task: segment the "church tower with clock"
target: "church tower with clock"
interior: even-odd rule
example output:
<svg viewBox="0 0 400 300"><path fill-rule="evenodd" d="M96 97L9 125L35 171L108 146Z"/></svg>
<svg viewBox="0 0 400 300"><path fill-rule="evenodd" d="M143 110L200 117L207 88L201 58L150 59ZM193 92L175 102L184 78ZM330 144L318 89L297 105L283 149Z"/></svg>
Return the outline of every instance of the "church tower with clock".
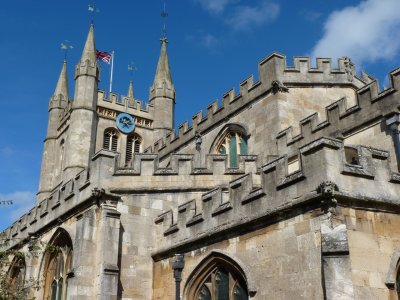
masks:
<svg viewBox="0 0 400 300"><path fill-rule="evenodd" d="M8 291L23 290L25 299L90 300L94 299L155 300L183 299L187 300L340 299L397 299L400 295L400 143L399 136L400 112L400 67L390 73L390 87L381 91L375 79L364 72L359 76L355 75L355 66L348 57L339 58L337 68L327 58L317 58L315 68L307 57L295 57L291 67L284 55L274 52L259 62L257 82L252 75L239 84L238 91L230 90L222 96L221 104L216 101L174 130L174 114L176 95L167 54L167 38L161 38L161 50L147 104L135 97L131 81L126 97L106 92L98 88L101 71L96 57L95 32L92 23L80 59L75 68L75 91L73 96L69 95L67 65L64 61L54 94L50 97L48 129L44 143L39 189L35 206L23 215L0 235L0 249L17 251L7 271ZM27 255L35 249L34 245L40 245L39 255Z"/></svg>

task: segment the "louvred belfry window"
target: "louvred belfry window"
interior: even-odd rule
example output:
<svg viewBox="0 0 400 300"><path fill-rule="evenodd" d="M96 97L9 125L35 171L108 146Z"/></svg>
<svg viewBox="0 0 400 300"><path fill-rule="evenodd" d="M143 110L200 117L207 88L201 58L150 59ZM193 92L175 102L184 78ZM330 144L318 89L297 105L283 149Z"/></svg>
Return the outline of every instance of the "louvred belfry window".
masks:
<svg viewBox="0 0 400 300"><path fill-rule="evenodd" d="M134 133L134 134L129 135L127 139L126 158L126 162L128 162L132 161L133 155L135 153L140 153L141 151L142 139L138 134Z"/></svg>
<svg viewBox="0 0 400 300"><path fill-rule="evenodd" d="M104 149L117 152L118 146L118 135L119 135L117 130L113 128L108 128L110 129L106 129L104 133L103 148Z"/></svg>

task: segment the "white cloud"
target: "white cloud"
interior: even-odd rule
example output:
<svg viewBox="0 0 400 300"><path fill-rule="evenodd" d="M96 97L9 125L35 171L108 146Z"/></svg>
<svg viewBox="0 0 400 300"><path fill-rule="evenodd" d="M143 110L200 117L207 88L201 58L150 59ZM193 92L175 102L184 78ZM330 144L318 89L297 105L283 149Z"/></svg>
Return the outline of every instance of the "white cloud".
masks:
<svg viewBox="0 0 400 300"><path fill-rule="evenodd" d="M312 51L312 56L319 56L337 58L343 56L349 56L358 64L373 62L379 59L392 59L400 52L400 20L399 16L400 8L400 0L367 0L362 2L357 6L347 7L341 10L333 12L328 18L324 26L324 36L317 42Z"/></svg>
<svg viewBox="0 0 400 300"><path fill-rule="evenodd" d="M206 48L213 48L219 44L219 40L213 35L209 33L204 33L201 30L197 36L191 35L186 36L186 40L197 45L199 45Z"/></svg>
<svg viewBox="0 0 400 300"><path fill-rule="evenodd" d="M279 14L280 10L279 5L273 2L267 0L265 0L254 6L242 5L235 7L234 13L230 17L227 22L233 29L238 31L247 30L254 26L259 26L271 21L275 20Z"/></svg>
<svg viewBox="0 0 400 300"><path fill-rule="evenodd" d="M27 191L18 191L13 193L7 194L0 194L0 201L10 201L10 199L13 203L11 206L12 210L11 214L9 216L9 220L13 222L14 221L15 221L30 210L31 209L32 209L35 203L35 193ZM9 208L9 205L7 205L7 208Z"/></svg>
<svg viewBox="0 0 400 300"><path fill-rule="evenodd" d="M5 148L0 148L0 156L8 157L14 154L14 150L10 147L3 147Z"/></svg>
<svg viewBox="0 0 400 300"><path fill-rule="evenodd" d="M211 13L216 14L223 12L227 6L237 1L238 0L193 0L198 3L206 10Z"/></svg>

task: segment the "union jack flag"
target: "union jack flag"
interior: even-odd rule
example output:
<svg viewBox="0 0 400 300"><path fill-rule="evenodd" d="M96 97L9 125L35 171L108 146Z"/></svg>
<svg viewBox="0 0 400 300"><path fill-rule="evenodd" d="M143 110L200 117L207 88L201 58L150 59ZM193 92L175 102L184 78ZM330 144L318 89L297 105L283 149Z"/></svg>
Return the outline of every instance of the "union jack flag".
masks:
<svg viewBox="0 0 400 300"><path fill-rule="evenodd" d="M100 60L108 64L110 64L110 62L112 58L112 54L108 53L108 52L96 50L96 56L97 60Z"/></svg>

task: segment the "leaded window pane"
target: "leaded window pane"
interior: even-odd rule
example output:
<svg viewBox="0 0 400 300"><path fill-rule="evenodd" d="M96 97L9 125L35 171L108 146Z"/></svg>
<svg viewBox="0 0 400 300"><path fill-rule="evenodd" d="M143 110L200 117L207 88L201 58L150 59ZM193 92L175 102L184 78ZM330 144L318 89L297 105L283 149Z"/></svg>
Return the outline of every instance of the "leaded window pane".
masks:
<svg viewBox="0 0 400 300"><path fill-rule="evenodd" d="M217 300L229 300L229 274L223 270L221 270L216 273L215 277Z"/></svg>
<svg viewBox="0 0 400 300"><path fill-rule="evenodd" d="M230 167L232 168L236 168L238 167L237 156L237 144L236 135L234 134L233 133L230 139L229 146L230 150L229 148L230 154L229 152L230 160Z"/></svg>
<svg viewBox="0 0 400 300"><path fill-rule="evenodd" d="M244 287L244 285L238 282L236 284L234 288L234 300L248 300L248 295L247 291Z"/></svg>
<svg viewBox="0 0 400 300"><path fill-rule="evenodd" d="M57 282L55 279L52 283L51 288L51 300L57 300Z"/></svg>
<svg viewBox="0 0 400 300"><path fill-rule="evenodd" d="M210 291L207 287L207 286L204 285L200 291L199 293L198 300L212 300L211 296L211 292Z"/></svg>
<svg viewBox="0 0 400 300"><path fill-rule="evenodd" d="M57 300L62 300L63 283L63 278L60 278L60 280L58 284L58 295Z"/></svg>
<svg viewBox="0 0 400 300"><path fill-rule="evenodd" d="M241 136L240 139L240 154L242 155L246 155L248 154L248 150L247 139L245 137Z"/></svg>

